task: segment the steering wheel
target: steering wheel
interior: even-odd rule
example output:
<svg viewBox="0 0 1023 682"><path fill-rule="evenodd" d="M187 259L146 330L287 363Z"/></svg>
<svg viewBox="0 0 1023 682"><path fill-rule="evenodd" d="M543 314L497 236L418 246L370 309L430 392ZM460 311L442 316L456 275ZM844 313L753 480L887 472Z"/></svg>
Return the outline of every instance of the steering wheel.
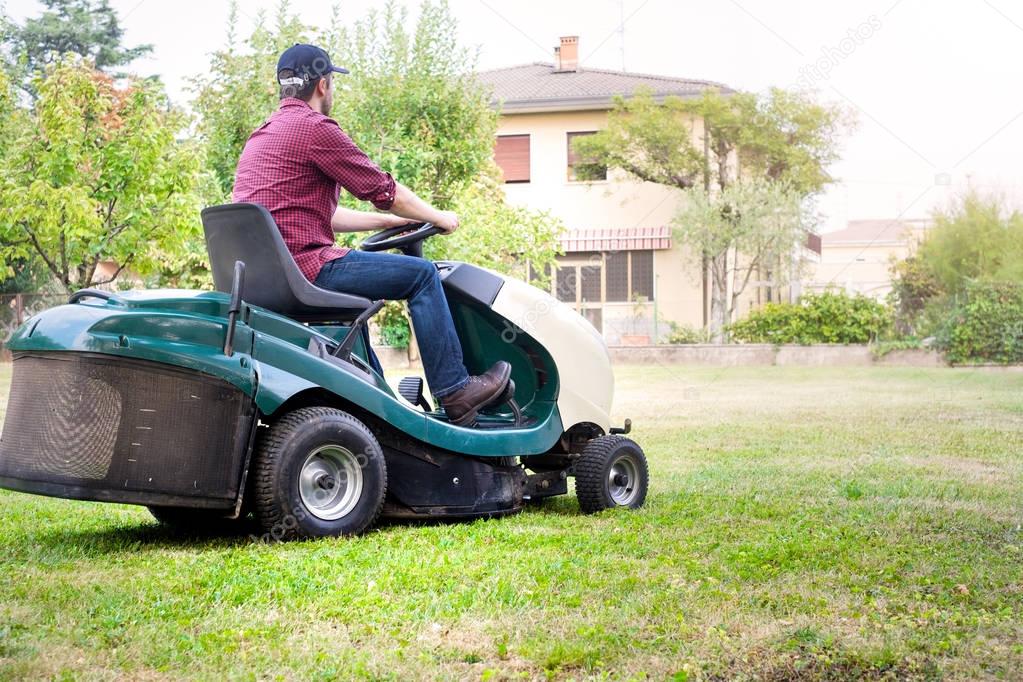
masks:
<svg viewBox="0 0 1023 682"><path fill-rule="evenodd" d="M416 223L390 228L377 232L363 241L360 247L363 251L373 252L397 249L408 255L422 257L422 242L430 237L444 232L432 223L425 222L423 223Z"/></svg>

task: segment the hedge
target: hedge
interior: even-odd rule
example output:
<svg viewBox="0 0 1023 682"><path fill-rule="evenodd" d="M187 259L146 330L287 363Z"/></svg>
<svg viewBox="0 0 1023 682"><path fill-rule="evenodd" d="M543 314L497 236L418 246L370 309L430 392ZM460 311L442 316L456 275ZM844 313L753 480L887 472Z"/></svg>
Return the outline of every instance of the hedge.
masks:
<svg viewBox="0 0 1023 682"><path fill-rule="evenodd" d="M1023 284L1006 282L996 283L978 283L969 285L953 306L946 325L938 337L939 346L945 350L949 360L954 363L991 362L1007 364L1023 362Z"/></svg>
<svg viewBox="0 0 1023 682"><path fill-rule="evenodd" d="M892 315L889 307L873 299L860 295L850 296L843 292L828 291L820 294L806 294L796 303L770 303L728 328L733 340L754 343L797 344L831 343L836 344L866 343L874 340L891 325Z"/></svg>

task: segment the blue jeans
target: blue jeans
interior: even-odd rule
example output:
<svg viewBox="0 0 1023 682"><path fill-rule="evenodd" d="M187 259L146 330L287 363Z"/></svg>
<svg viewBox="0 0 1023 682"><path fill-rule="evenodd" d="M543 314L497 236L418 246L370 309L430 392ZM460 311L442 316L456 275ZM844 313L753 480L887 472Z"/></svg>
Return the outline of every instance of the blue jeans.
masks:
<svg viewBox="0 0 1023 682"><path fill-rule="evenodd" d="M427 381L434 397L440 399L464 387L468 381L468 374L463 362L462 352L438 272L432 262L419 258L382 252L369 252L353 250L345 255L324 264L314 283L321 288L360 296L374 300L407 300L409 310L420 351Z"/></svg>

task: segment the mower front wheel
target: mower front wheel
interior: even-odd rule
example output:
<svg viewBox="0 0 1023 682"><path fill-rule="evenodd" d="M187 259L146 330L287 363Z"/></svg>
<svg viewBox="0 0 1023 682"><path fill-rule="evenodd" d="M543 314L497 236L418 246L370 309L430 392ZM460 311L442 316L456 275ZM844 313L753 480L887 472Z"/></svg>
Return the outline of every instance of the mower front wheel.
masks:
<svg viewBox="0 0 1023 682"><path fill-rule="evenodd" d="M263 530L269 539L278 540L359 534L369 528L379 516L386 495L387 471L381 447L371 431L358 419L338 409L323 407L300 408L283 416L263 435L254 458L252 473L254 510Z"/></svg>
<svg viewBox="0 0 1023 682"><path fill-rule="evenodd" d="M619 435L607 435L593 439L586 446L574 466L576 494L583 512L592 513L615 507L640 508L645 501L649 480L647 460L641 448L633 441Z"/></svg>

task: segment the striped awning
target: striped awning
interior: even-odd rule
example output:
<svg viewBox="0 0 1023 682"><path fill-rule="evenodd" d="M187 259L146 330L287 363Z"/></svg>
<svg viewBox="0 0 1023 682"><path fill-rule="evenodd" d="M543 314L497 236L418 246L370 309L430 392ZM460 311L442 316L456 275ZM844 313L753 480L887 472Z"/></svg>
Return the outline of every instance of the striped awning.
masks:
<svg viewBox="0 0 1023 682"><path fill-rule="evenodd" d="M658 250L671 248L671 227L666 225L655 227L612 228L575 229L566 231L561 238L561 246L565 253L588 251Z"/></svg>

